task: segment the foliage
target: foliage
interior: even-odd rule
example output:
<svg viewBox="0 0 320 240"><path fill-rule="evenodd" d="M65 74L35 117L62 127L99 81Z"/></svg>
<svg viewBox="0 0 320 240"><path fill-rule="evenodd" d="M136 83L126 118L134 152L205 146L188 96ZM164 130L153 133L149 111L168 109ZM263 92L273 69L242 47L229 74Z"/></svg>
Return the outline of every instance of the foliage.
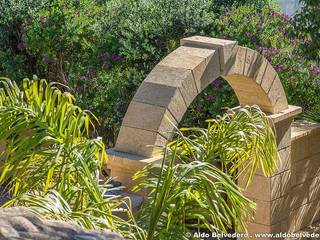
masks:
<svg viewBox="0 0 320 240"><path fill-rule="evenodd" d="M0 16L1 14L0 23L0 72L2 76L9 76L16 79L21 78L27 74L36 74L37 70L34 66L34 61L33 56L31 56L24 51L20 51L22 50L18 47L21 42L21 38L20 27L23 22L28 22L33 14L40 9L46 4L47 0L8 0L0 2ZM20 66L18 70L16 66Z"/></svg>
<svg viewBox="0 0 320 240"><path fill-rule="evenodd" d="M301 39L304 40L303 48L302 49L305 54L311 59L313 59L320 63L320 9L318 0L300 0L301 9L294 17L295 34Z"/></svg>
<svg viewBox="0 0 320 240"><path fill-rule="evenodd" d="M2 162L0 168L0 183L5 186L12 199L4 205L6 206L26 201L25 196L34 196L33 200L29 198L29 206L48 200L52 197L63 200L58 211L67 207L67 213L60 212L66 219L70 218L69 213L78 224L87 228L107 228L120 230L125 225L119 224L118 218L114 217L113 212L123 204L121 199L116 201L113 197L106 200L104 196L109 187L108 182L104 184L99 183L99 172L102 162L105 158L105 152L104 145L100 138L90 139L89 134L94 128L92 114L74 105L74 97L68 92L61 92L55 83L48 84L45 80L35 80L24 79L23 84L23 90L19 89L15 82L8 79L2 79L0 91L0 117L1 121L0 132L0 139L6 143L5 151L1 153ZM91 221L90 219L99 218L99 220ZM42 197L47 200L40 201ZM48 207L49 202L44 208Z"/></svg>
<svg viewBox="0 0 320 240"><path fill-rule="evenodd" d="M115 66L112 71L100 71L96 73L96 76L91 78L89 82L86 77L79 78L76 89L79 104L85 108L95 113L100 124L96 127L99 133L103 134L106 143L110 146L112 146L116 139L118 132L120 129L120 124L131 99L132 99L137 87L146 74L133 67L121 67Z"/></svg>
<svg viewBox="0 0 320 240"><path fill-rule="evenodd" d="M70 93L59 90L56 83L48 83L44 80L23 80L23 90L19 89L16 83L8 79L2 79L0 91L0 140L6 142L5 151L1 154L2 162L0 168L0 184L4 184L12 199L3 206L18 205L27 207L36 213L46 218L72 222L89 229L109 229L119 232L127 239L187 239L185 234L195 230L206 229L217 232L226 232L234 227L245 230L245 222L252 217L254 203L243 195L236 181L240 169L249 174L248 184L259 166L267 176L272 174L275 168L276 150L275 138L265 115L257 108L241 109L237 112L230 112L215 120L209 120L208 129L195 128L178 130L178 138L170 143L166 149L162 166L150 165L137 174L135 178L144 178L134 189L146 188L150 190L147 201L136 221L130 211L130 200L109 193L112 189L109 181L102 183L99 179L100 166L104 158L104 146L100 139L90 139L89 137L94 129L92 114L74 105L74 98ZM188 131L189 135L185 136L182 132ZM121 217L115 214L121 212Z"/></svg>
<svg viewBox="0 0 320 240"><path fill-rule="evenodd" d="M21 41L25 41L25 49L37 57L37 64L44 69L50 80L53 77L66 84L70 75L74 71L79 72L84 66L95 67L96 64L100 66L99 58L97 57L99 45L99 24L103 14L102 10L103 4L98 4L93 0L83 0L79 1L63 0L55 0L46 7L37 12L32 17L32 22L21 24Z"/></svg>
<svg viewBox="0 0 320 240"><path fill-rule="evenodd" d="M276 167L277 149L273 132L265 115L256 107L249 107L235 112L230 112L216 119L208 120L209 124L207 128L188 128L179 130L177 139L171 142L167 147L162 165L148 166L136 174L135 179L144 179L135 189L145 188L150 190L146 204L142 209L139 221L142 228L146 229L148 239L187 239L186 235L194 230L207 229L213 232L226 232L234 227L239 230L245 228L245 221L250 220L254 204L241 194L241 190L235 183L240 174L243 178L242 181L250 183L255 172L260 168L265 175L272 175Z"/></svg>
<svg viewBox="0 0 320 240"><path fill-rule="evenodd" d="M0 18L0 74L17 80L29 75L36 74L51 80L57 80L69 86L73 94L77 96L77 104L94 112L102 125L97 129L108 145L113 145L128 105L137 88L156 63L178 46L180 38L192 35L202 35L237 40L240 44L257 50L265 56L278 71L288 97L290 104L299 105L309 112L316 108L319 99L320 71L318 63L305 57L305 51L310 48L303 34L293 37L293 32L297 30L297 24L290 17L279 13L277 4L273 1L253 1L233 0L229 1L211 0L159 0L131 0L127 1L119 0L102 1L88 0L75 1L69 0L39 0L35 1L25 0L20 1L8 0L0 3L0 14L6 17ZM236 106L238 101L229 85L222 79L218 79L207 88L194 102L185 116L182 125L186 126L202 125L206 119L221 113L222 108Z"/></svg>
<svg viewBox="0 0 320 240"><path fill-rule="evenodd" d="M248 219L250 210L254 208L254 203L243 195L237 185L232 181L230 177L213 165L208 163L195 161L190 163L175 163L175 157L167 159L168 163L162 166L150 166L135 177L148 177L136 189L148 188L153 190L148 196L147 203L143 208L139 222L144 229L146 229L147 239L190 239L185 236L194 230L207 229L213 232L226 232L231 229L234 221L238 224L243 224L243 219ZM158 175L147 174L151 171L161 171Z"/></svg>
<svg viewBox="0 0 320 240"><path fill-rule="evenodd" d="M208 126L205 128L191 127L193 128L182 128L180 135L187 133L188 135L181 138L170 143L170 147L180 154L178 154L180 160L184 162L197 161L206 161L214 164L218 162L222 164L222 168L237 179L239 175L246 175L247 187L251 182L254 174L259 167L265 175L270 176L276 168L277 149L274 134L269 122L265 115L257 106L241 108L234 111L230 110L225 114L214 119L207 120Z"/></svg>
<svg viewBox="0 0 320 240"><path fill-rule="evenodd" d="M132 61L143 66L149 64L148 68L159 61L165 55L176 47L182 37L189 36L195 34L204 34L209 27L214 23L214 14L211 10L213 5L211 0L179 0L137 1L133 0L125 1L113 0L108 2L107 6L106 15L104 21L104 28L109 36L115 41L119 42L119 51L125 57L127 61Z"/></svg>
<svg viewBox="0 0 320 240"><path fill-rule="evenodd" d="M273 66L279 74L282 83L285 89L289 103L294 105L301 106L306 112L315 111L320 101L320 69L316 62L305 59L301 50L304 46L302 41L297 38L291 38L294 27L292 20L289 16L279 13L268 7L264 7L259 10L252 6L244 5L227 9L216 23L216 29L209 34L213 37L238 40L239 44L256 50L262 54ZM236 98L226 81L219 79L211 84L201 96L197 98L189 109L183 123L191 126L202 122L210 116L219 112L223 106L236 106L237 102Z"/></svg>

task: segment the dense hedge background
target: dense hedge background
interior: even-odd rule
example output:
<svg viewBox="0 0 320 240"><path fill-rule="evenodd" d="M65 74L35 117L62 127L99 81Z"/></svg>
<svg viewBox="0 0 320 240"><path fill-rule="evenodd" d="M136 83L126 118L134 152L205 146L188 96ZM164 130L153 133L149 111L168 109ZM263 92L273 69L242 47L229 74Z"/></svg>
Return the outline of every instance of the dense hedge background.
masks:
<svg viewBox="0 0 320 240"><path fill-rule="evenodd" d="M177 47L181 38L193 35L202 35L237 40L239 44L258 50L271 62L278 72L285 88L290 104L300 105L307 111L320 112L320 80L319 57L319 18L313 16L310 12L320 17L320 10L314 0L305 0L305 8L313 11L303 11L293 19L281 13L275 1L232 0L226 1L214 0L8 0L0 2L0 75L19 80L34 74L52 81L58 81L68 86L79 100L79 104L95 113L100 122L99 133L109 145L113 145L127 107L137 88L151 69L165 56ZM217 79L192 104L184 118L182 125L203 125L203 120L220 112L225 107L232 107L238 103L232 91L223 79ZM308 24L303 23L309 18ZM305 28L300 27L304 24Z"/></svg>

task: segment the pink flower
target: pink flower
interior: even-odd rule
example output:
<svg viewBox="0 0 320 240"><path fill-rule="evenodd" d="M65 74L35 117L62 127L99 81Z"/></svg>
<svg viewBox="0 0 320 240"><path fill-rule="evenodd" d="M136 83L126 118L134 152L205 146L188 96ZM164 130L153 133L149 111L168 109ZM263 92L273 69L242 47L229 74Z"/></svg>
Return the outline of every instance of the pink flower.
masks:
<svg viewBox="0 0 320 240"><path fill-rule="evenodd" d="M19 49L21 50L25 48L25 44L24 40L21 39L21 41L20 39L17 46L18 48Z"/></svg>
<svg viewBox="0 0 320 240"><path fill-rule="evenodd" d="M312 64L309 68L309 70L312 74L316 75L320 73L320 68L315 65Z"/></svg>
<svg viewBox="0 0 320 240"><path fill-rule="evenodd" d="M216 99L216 96L210 95L209 97L208 95L208 100L213 101L213 103Z"/></svg>
<svg viewBox="0 0 320 240"><path fill-rule="evenodd" d="M222 82L218 79L217 79L212 82L212 86L217 89L218 88L220 87L221 83Z"/></svg>
<svg viewBox="0 0 320 240"><path fill-rule="evenodd" d="M113 53L111 57L113 61L121 61L122 59L122 57L120 55Z"/></svg>

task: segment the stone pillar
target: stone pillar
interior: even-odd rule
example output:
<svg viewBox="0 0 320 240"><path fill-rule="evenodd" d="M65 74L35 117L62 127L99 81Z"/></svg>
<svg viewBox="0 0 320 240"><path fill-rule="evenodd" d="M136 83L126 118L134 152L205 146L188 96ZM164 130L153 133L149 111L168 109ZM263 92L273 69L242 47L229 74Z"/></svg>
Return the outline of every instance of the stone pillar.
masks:
<svg viewBox="0 0 320 240"><path fill-rule="evenodd" d="M122 152L118 151L114 149L110 149L108 154L109 160L108 169L111 169L111 176L117 181L121 182L125 187L129 188L135 185L136 182L132 181L132 176L137 172L147 165L153 163L158 163L160 164L163 158L162 156L151 157L147 157L139 155Z"/></svg>
<svg viewBox="0 0 320 240"><path fill-rule="evenodd" d="M250 239L262 239L254 237L255 233L269 233L290 232L294 232L294 225L291 221L295 220L290 215L290 205L295 204L291 199L294 192L290 191L292 179L291 170L291 124L294 117L302 111L300 107L293 106L289 106L289 108L276 114L269 115L268 117L274 124L277 141L278 151L277 171L271 177L265 177L260 169L254 177L251 185L245 190L245 195L254 201L256 205L255 217L253 222L248 223L248 232L251 237ZM244 187L245 181L239 177L239 185ZM267 240L272 238L263 238Z"/></svg>

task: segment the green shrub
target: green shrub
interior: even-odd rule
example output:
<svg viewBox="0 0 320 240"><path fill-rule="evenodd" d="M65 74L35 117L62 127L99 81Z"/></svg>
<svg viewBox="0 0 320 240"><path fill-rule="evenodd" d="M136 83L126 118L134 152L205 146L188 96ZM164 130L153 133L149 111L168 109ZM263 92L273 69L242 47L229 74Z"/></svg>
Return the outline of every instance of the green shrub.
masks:
<svg viewBox="0 0 320 240"><path fill-rule="evenodd" d="M213 10L214 5L211 0L160 0L156 1L152 0L145 1L137 0L130 0L126 1L118 0L110 0L107 5L106 15L104 21L104 28L107 35L112 39L112 43L118 43L120 53L124 56L127 61L144 66L148 64L147 69L149 69L169 52L178 46L179 40L183 37L198 34L205 34L212 26L215 18Z"/></svg>
<svg viewBox="0 0 320 240"><path fill-rule="evenodd" d="M301 9L294 17L295 35L304 40L301 50L311 59L313 59L320 63L320 15L319 0L299 0L300 4L302 5Z"/></svg>
<svg viewBox="0 0 320 240"><path fill-rule="evenodd" d="M0 2L0 41L0 75L10 77L16 79L21 79L26 76L38 73L35 63L34 56L29 54L25 49L21 48L24 44L22 30L22 24L30 21L32 16L47 3L47 0L9 0Z"/></svg>
<svg viewBox="0 0 320 240"><path fill-rule="evenodd" d="M136 90L145 77L158 62L178 46L181 38L192 35L202 35L237 40L239 44L258 50L269 60L279 73L290 103L301 106L308 111L312 111L319 100L319 65L315 62L306 60L304 56L305 44L298 38L291 37L295 26L290 18L273 9L277 7L274 1L268 1L172 0L147 0L114 0L106 1L84 0L80 1L64 0L47 1L43 0L32 1L28 0L19 1L11 0L1 3L0 12L5 17L0 19L0 74L19 80L26 76L34 74L62 82L70 87L72 92L78 97L78 104L89 109L97 115L101 124L99 132L111 147L114 143L123 117L130 101ZM197 98L189 109L181 124L185 126L204 124L204 120L220 113L224 107L236 106L238 101L230 86L222 79L218 79L212 84Z"/></svg>

